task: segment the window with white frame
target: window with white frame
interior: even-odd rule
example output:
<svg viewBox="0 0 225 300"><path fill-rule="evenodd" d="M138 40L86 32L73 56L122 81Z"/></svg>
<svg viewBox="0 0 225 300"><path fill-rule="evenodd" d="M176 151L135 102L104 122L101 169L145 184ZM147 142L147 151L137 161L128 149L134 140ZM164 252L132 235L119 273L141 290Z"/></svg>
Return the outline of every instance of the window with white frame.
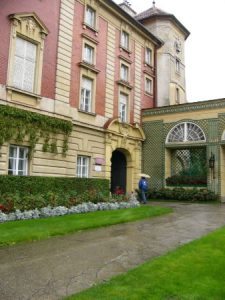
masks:
<svg viewBox="0 0 225 300"><path fill-rule="evenodd" d="M86 6L85 21L85 23L91 27L95 28L96 26L96 12L92 7L88 6Z"/></svg>
<svg viewBox="0 0 225 300"><path fill-rule="evenodd" d="M180 73L180 62L177 58L176 60L176 72L179 73Z"/></svg>
<svg viewBox="0 0 225 300"><path fill-rule="evenodd" d="M129 79L129 67L127 65L123 64L121 64L120 75L121 80L127 81L128 83Z"/></svg>
<svg viewBox="0 0 225 300"><path fill-rule="evenodd" d="M28 175L28 148L26 147L17 146L13 145L10 145L9 152L8 170L8 174L11 175L19 175L23 176Z"/></svg>
<svg viewBox="0 0 225 300"><path fill-rule="evenodd" d="M145 50L145 60L146 64L147 64L151 65L152 63L152 50L151 49L147 47Z"/></svg>
<svg viewBox="0 0 225 300"><path fill-rule="evenodd" d="M119 114L121 122L127 122L127 118L128 102L128 95L124 94L125 93L120 93L119 106Z"/></svg>
<svg viewBox="0 0 225 300"><path fill-rule="evenodd" d="M152 80L147 77L145 79L145 92L149 94L152 94Z"/></svg>
<svg viewBox="0 0 225 300"><path fill-rule="evenodd" d="M22 90L24 90L30 92L34 92L35 69L36 67L36 58L37 46L34 44L30 42L19 37L16 37L16 41L15 56L14 60L13 77L13 86Z"/></svg>
<svg viewBox="0 0 225 300"><path fill-rule="evenodd" d="M206 138L204 133L202 129L197 125L193 123L189 122L184 122L182 123L181 123L172 128L167 137L166 142L166 143L185 142L191 142L206 141Z"/></svg>
<svg viewBox="0 0 225 300"><path fill-rule="evenodd" d="M84 58L83 56L84 61L90 64L94 64L94 48L88 44L85 43L84 46L84 54L83 52Z"/></svg>
<svg viewBox="0 0 225 300"><path fill-rule="evenodd" d="M89 164L90 158L86 156L78 156L77 159L77 177L79 177L88 178L89 176Z"/></svg>
<svg viewBox="0 0 225 300"><path fill-rule="evenodd" d="M93 85L93 80L84 76L82 77L81 90L81 96L80 105L80 109L87 112L91 112L92 105L92 101Z"/></svg>
<svg viewBox="0 0 225 300"><path fill-rule="evenodd" d="M121 46L126 49L129 49L129 34L125 31L123 30L121 33Z"/></svg>

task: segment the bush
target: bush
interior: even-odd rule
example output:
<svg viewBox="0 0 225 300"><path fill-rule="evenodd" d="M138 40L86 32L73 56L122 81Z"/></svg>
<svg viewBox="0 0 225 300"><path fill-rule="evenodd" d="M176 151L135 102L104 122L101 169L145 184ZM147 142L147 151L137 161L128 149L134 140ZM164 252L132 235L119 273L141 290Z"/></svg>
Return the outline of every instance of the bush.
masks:
<svg viewBox="0 0 225 300"><path fill-rule="evenodd" d="M152 189L148 190L147 197L153 199L170 200L189 201L193 202L206 201L217 201L218 199L218 195L211 191L206 189L194 189L176 188L172 189L164 188L162 189L156 190L158 189Z"/></svg>
<svg viewBox="0 0 225 300"><path fill-rule="evenodd" d="M79 194L91 189L95 189L102 192L107 195L109 194L109 181L105 179L81 178L59 177L53 177L31 176L18 176L0 175L0 193L18 193L21 195L47 193L50 191L56 193L56 194L69 192L75 190Z"/></svg>
<svg viewBox="0 0 225 300"><path fill-rule="evenodd" d="M175 176L168 177L166 180L166 184L169 185L174 185L172 186L178 185L182 185L191 186L195 185L200 186L206 186L207 184L207 180L206 176L202 177L200 176L196 176L180 175L173 175Z"/></svg>
<svg viewBox="0 0 225 300"><path fill-rule="evenodd" d="M10 212L18 209L22 211L49 206L53 207L60 206L70 207L76 205L86 202L99 203L108 201L109 197L109 181L104 179L73 178L40 177L22 176L8 176L2 175L0 178L0 210L6 212Z"/></svg>

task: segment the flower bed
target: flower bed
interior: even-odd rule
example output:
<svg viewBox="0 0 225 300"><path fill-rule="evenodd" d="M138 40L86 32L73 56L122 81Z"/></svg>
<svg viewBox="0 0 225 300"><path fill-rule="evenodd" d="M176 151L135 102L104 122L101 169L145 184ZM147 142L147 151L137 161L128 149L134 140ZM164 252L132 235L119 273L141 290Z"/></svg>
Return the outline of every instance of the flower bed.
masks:
<svg viewBox="0 0 225 300"><path fill-rule="evenodd" d="M55 207L53 208L49 206L44 208L24 211L17 210L8 214L6 214L0 211L0 223L11 221L22 220L35 219L66 215L69 214L77 214L91 212L107 210L114 210L128 208L132 208L140 206L140 203L134 199L126 202L109 202L97 203L97 204L89 202L80 204L76 206L73 206L69 208L62 206Z"/></svg>

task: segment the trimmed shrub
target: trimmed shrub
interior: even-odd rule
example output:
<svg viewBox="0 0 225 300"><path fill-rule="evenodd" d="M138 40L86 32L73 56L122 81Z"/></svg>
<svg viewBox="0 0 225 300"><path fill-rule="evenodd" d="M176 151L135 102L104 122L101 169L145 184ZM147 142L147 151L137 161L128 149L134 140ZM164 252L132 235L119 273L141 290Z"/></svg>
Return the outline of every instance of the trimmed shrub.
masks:
<svg viewBox="0 0 225 300"><path fill-rule="evenodd" d="M54 177L19 176L0 175L0 205L2 205L2 211L9 212L18 209L22 211L49 206L53 207L60 206L70 207L76 205L86 202L98 203L108 201L109 197L109 181L105 179L74 178Z"/></svg>
<svg viewBox="0 0 225 300"><path fill-rule="evenodd" d="M147 195L149 199L173 200L195 202L206 201L217 201L218 199L218 195L211 191L206 189L194 189L176 188L172 189L164 188L159 190L155 189L149 189Z"/></svg>
<svg viewBox="0 0 225 300"><path fill-rule="evenodd" d="M179 185L186 186L195 186L193 185L200 186L206 186L207 184L207 180L206 176L202 177L201 176L197 176L179 175L173 175L175 176L168 177L166 180L166 184L169 186L181 186Z"/></svg>
<svg viewBox="0 0 225 300"><path fill-rule="evenodd" d="M105 179L82 178L58 177L53 177L31 176L18 176L0 175L0 193L19 193L20 195L35 194L46 193L50 191L56 193L56 194L69 192L75 190L79 194L80 194L88 190L95 189L107 195L109 194L109 181Z"/></svg>

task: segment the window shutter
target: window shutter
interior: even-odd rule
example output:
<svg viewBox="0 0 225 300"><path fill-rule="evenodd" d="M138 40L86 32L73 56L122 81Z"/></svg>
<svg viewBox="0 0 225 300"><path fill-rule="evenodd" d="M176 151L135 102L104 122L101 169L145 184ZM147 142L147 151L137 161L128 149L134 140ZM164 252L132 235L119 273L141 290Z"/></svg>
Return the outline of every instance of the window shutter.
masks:
<svg viewBox="0 0 225 300"><path fill-rule="evenodd" d="M34 88L35 64L36 66L36 50L37 46L32 43L17 37L16 42L15 60L14 64L13 85L15 87L26 90L27 91L33 92Z"/></svg>

